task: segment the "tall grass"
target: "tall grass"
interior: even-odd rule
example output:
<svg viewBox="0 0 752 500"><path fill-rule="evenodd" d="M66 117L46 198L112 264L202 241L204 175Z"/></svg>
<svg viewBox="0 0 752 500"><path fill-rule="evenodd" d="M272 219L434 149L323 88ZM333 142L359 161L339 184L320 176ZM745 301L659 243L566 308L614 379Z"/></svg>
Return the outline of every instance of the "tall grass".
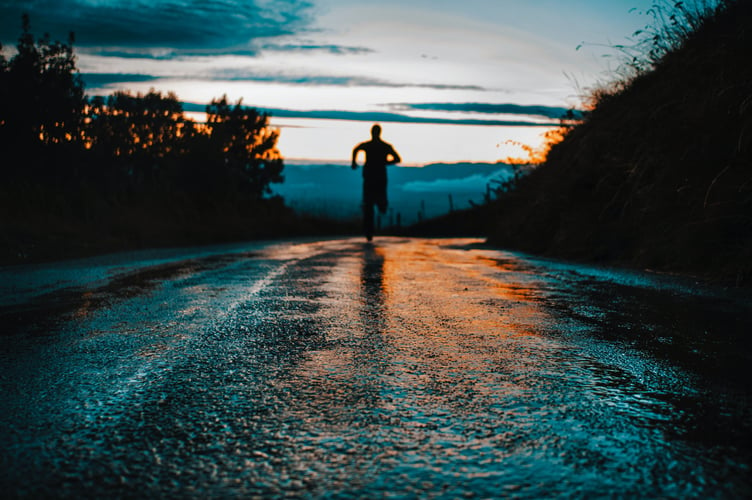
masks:
<svg viewBox="0 0 752 500"><path fill-rule="evenodd" d="M748 64L752 34L752 2L748 0L699 0L684 2L657 0L647 12L651 22L633 35L633 45L617 47L622 57L620 69L587 95L585 119L549 150L545 162L518 181L516 188L499 198L489 239L494 243L536 253L641 266L655 269L688 271L729 277L737 283L752 283L752 146L752 65Z"/></svg>
<svg viewBox="0 0 752 500"><path fill-rule="evenodd" d="M705 23L721 14L734 0L689 0L685 1L667 0L654 0L650 8L645 10L631 9L630 12L636 12L649 18L647 24L633 33L627 39L629 43L606 46L615 51L617 66L608 72L605 77L580 93L584 108L591 111L603 100L628 88L635 79L652 71L659 66L668 55L674 53L696 34ZM583 42L576 49L591 44Z"/></svg>

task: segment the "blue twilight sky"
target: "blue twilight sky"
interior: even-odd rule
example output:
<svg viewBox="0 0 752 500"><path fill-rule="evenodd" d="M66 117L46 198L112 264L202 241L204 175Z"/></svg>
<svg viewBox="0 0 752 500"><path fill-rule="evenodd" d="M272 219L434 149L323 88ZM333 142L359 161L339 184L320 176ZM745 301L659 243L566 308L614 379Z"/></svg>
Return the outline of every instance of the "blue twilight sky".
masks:
<svg viewBox="0 0 752 500"><path fill-rule="evenodd" d="M407 164L462 161L493 161L518 152L508 141L539 145L544 131L566 108L579 105L579 95L617 65L608 46L623 42L650 20L644 13L654 0L383 0L376 2L355 0L0 0L0 41L9 56L20 33L22 11L30 14L33 34L50 33L53 39L65 40L69 31L75 32L78 64L90 95L109 94L116 90L175 92L183 102L201 105L225 94L233 101L243 98L244 104L272 110L274 125L281 128L280 151L290 160L346 161L354 143L368 138L368 131L374 120L383 123L385 139L394 144ZM190 111L202 107L186 105Z"/></svg>

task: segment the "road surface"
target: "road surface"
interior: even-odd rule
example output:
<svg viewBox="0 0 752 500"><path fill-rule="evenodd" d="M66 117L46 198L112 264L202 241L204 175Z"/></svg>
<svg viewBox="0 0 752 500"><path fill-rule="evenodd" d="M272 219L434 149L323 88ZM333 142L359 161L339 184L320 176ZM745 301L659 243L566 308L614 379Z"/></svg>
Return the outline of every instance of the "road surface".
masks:
<svg viewBox="0 0 752 500"><path fill-rule="evenodd" d="M752 301L749 293L696 284L690 279L569 264L483 247L480 240L377 239L372 245L358 239L267 243L118 255L51 264L0 269L1 386L0 415L0 488L9 497L142 498L534 498L560 496L584 497L741 498L752 494L750 344Z"/></svg>

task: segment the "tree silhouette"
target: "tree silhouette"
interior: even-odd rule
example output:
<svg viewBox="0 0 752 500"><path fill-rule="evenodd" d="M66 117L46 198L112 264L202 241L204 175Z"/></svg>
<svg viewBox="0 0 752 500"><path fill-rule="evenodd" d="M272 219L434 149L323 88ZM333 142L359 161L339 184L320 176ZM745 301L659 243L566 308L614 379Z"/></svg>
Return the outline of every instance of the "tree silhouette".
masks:
<svg viewBox="0 0 752 500"><path fill-rule="evenodd" d="M105 99L101 97L92 98L87 108L85 138L86 147L98 158L109 158L112 166L111 173L122 181L134 184L142 184L150 182L167 182L177 157L188 148L185 144L185 130L196 125L185 118L181 104L174 93L162 94L151 89L150 93L133 95L127 92L117 92Z"/></svg>
<svg viewBox="0 0 752 500"><path fill-rule="evenodd" d="M225 96L220 99L215 99L206 107L209 139L208 144L215 168L223 168L235 185L255 198L260 198L271 191L268 184L282 182L283 160L276 146L279 133L269 127L269 115L250 108L242 107L242 98L232 107Z"/></svg>
<svg viewBox="0 0 752 500"><path fill-rule="evenodd" d="M17 44L17 54L8 61L4 59L0 62L0 87L3 96L0 108L0 144L5 150L16 149L28 154L41 150L40 145L50 146L54 145L63 146L77 142L80 138L85 102L84 87L76 68L72 44L75 38L71 32L67 43L52 41L47 33L37 41L31 33L29 17L25 14L22 18L22 32Z"/></svg>
<svg viewBox="0 0 752 500"><path fill-rule="evenodd" d="M43 242L68 240L91 246L106 245L100 241L121 241L126 246L180 241L186 243L211 242L280 232L283 220L290 220L290 210L279 197L268 198L271 183L282 182L283 159L276 146L279 132L270 127L269 115L243 106L241 100L230 106L225 96L208 104L206 124L187 119L177 95L150 90L147 94L118 92L106 97L87 97L76 67L72 33L66 43L52 42L47 34L37 40L31 33L28 15L24 15L16 54L8 59L0 54L0 145L7 158L0 163L0 238L15 242L14 259Z"/></svg>
<svg viewBox="0 0 752 500"><path fill-rule="evenodd" d="M107 97L87 98L75 62L72 32L67 43L52 42L47 34L38 40L31 34L29 16L24 14L16 55L10 59L0 58L0 146L25 158L15 164L4 162L5 176L55 184L61 180L102 184L100 188L120 190L131 188L158 187L164 191L188 188L191 192L221 190L230 195L257 200L270 193L269 183L282 182L283 159L276 147L279 132L270 128L269 115L243 106L241 100L231 106L225 96L214 100L206 107L208 122L202 125L186 118L181 104L174 93L163 94L152 89L146 95L119 91Z"/></svg>

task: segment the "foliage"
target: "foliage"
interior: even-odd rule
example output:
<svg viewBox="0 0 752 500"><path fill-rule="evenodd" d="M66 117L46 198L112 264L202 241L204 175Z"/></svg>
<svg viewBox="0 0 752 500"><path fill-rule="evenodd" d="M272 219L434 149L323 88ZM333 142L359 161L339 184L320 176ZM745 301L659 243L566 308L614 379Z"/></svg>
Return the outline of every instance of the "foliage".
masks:
<svg viewBox="0 0 752 500"><path fill-rule="evenodd" d="M6 152L15 149L54 145L76 141L81 128L85 103L83 84L76 72L75 59L72 48L73 34L69 36L68 43L52 42L47 34L37 41L30 32L29 16L24 15L22 22L23 31L18 41L16 55L8 61L4 59L0 62L0 145ZM12 167L6 163L6 168Z"/></svg>
<svg viewBox="0 0 752 500"><path fill-rule="evenodd" d="M234 106L229 105L225 96L218 100L214 100L207 106L209 139L208 144L214 158L219 158L232 177L237 180L236 184L257 195L268 194L269 184L282 182L283 178L281 174L283 167L281 156L275 146L279 135L278 131L270 129L268 125L269 116L265 113L259 113L255 110L242 107L240 101Z"/></svg>
<svg viewBox="0 0 752 500"><path fill-rule="evenodd" d="M668 56L680 50L686 42L694 36L707 20L715 18L723 12L731 2L727 0L653 0L651 6L644 11L630 10L648 16L649 22L640 29L636 30L628 39L630 43L611 45L607 47L616 51L617 66L606 79L597 83L582 96L584 108L592 110L602 101L627 89L635 79L654 70ZM576 49L590 44L583 42Z"/></svg>
<svg viewBox="0 0 752 500"><path fill-rule="evenodd" d="M0 101L0 143L6 152L16 152L31 160L23 163L37 167L19 171L20 165L6 162L5 178L40 183L79 182L83 180L102 183L102 190L116 185L134 188L191 189L199 186L223 191L230 190L253 199L260 199L269 192L269 184L282 181L283 160L276 146L278 132L270 128L268 115L243 107L240 102L231 107L224 96L207 106L208 122L202 125L186 118L177 96L153 91L135 95L119 91L107 97L85 98L83 84L76 70L72 33L67 43L52 42L47 34L37 41L31 33L28 16L24 16L17 54L8 61L3 58L0 62L0 87L3 91ZM61 147L65 147L65 155L60 155Z"/></svg>
<svg viewBox="0 0 752 500"><path fill-rule="evenodd" d="M536 167L544 163L549 153L554 146L564 140L567 134L572 127L579 123L579 120L575 120L571 110L562 118L560 126L549 130L544 133L544 139L543 143L540 147L536 148L521 142L509 140L505 141L505 144L513 145L519 147L523 152L525 156L509 156L499 161L509 165L513 168L512 176L500 181L496 181L493 190L497 198L498 197L513 190L519 185L520 181Z"/></svg>
<svg viewBox="0 0 752 500"><path fill-rule="evenodd" d="M95 97L87 100L82 82L76 69L72 33L67 43L52 42L47 34L37 41L31 33L28 16L23 16L23 32L17 44L18 53L9 60L0 59L0 143L6 152L17 152L34 160L30 163L43 163L51 159L51 146L66 146L67 157L56 160L55 171L63 169L70 179L81 173L79 166L95 164L105 172L86 173L128 184L144 185L155 182L172 187L180 186L181 167L193 157L205 163L201 168L203 175L217 177L206 182L216 187L227 187L230 181L236 181L238 190L258 199L268 192L270 183L281 182L283 163L276 145L278 132L269 128L269 116L243 107L239 101L235 106L228 105L226 97L212 102L207 108L208 124L195 123L184 116L182 106L174 94L163 95L153 90L144 95L117 92L107 98ZM21 176L27 180L46 182L45 170L2 173L7 178ZM21 167L4 161L7 170Z"/></svg>
<svg viewBox="0 0 752 500"><path fill-rule="evenodd" d="M495 243L537 253L668 270L707 274L741 283L752 281L752 173L749 168L752 163L752 67L748 62L752 38L752 4L746 0L726 0L697 17L682 14L682 4L670 16L665 40L674 40L672 49L665 53L660 39L654 40L658 48L645 56L655 67L593 96L593 107L581 124L570 129L562 141L552 147L544 163L519 181L515 189L498 199L490 240ZM680 16L689 19L685 24L670 24Z"/></svg>
<svg viewBox="0 0 752 500"><path fill-rule="evenodd" d="M653 5L644 12L650 17L651 22L641 29L636 31L632 36L635 42L632 46L617 46L622 52L625 57L624 64L632 69L636 75L653 69L669 54L679 50L701 27L705 20L716 15L725 5L724 1L714 0L689 0L685 1L667 0L654 0Z"/></svg>
<svg viewBox="0 0 752 500"><path fill-rule="evenodd" d="M29 18L25 14L15 56L0 56L0 144L7 158L0 165L0 222L4 228L0 243L13 247L37 224L34 240L62 225L89 228L78 232L76 237L95 241L104 229L114 240L143 240L144 244L154 243L156 235L184 237L190 242L253 237L267 231L273 232L290 223L290 211L280 199L269 199L270 184L282 182L283 159L276 147L279 132L270 127L268 115L243 106L240 100L232 106L224 95L207 105L207 123L198 123L187 118L176 94L151 91L143 95L126 92L88 98L76 67L72 33L67 42L51 41L47 34L37 40L31 33ZM129 221L115 235L116 220Z"/></svg>

